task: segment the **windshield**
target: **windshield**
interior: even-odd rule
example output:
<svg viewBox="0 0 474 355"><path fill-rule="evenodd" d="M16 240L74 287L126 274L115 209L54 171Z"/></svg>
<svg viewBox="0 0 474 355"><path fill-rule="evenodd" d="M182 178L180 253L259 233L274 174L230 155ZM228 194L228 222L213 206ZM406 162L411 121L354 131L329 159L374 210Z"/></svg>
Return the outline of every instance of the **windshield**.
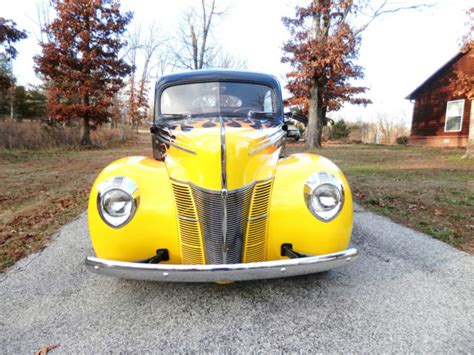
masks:
<svg viewBox="0 0 474 355"><path fill-rule="evenodd" d="M262 115L269 116L274 115L277 111L278 107L274 90L267 86L258 84L229 82L206 82L172 86L165 89L162 93L160 100L160 112L163 117L201 117L207 114L230 114L240 116Z"/></svg>

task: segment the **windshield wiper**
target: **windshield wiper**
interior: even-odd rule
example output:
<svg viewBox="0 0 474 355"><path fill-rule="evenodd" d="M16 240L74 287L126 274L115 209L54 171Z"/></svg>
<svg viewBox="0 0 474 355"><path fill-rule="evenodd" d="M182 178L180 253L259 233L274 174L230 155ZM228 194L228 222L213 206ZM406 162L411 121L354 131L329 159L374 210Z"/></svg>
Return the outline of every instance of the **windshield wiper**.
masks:
<svg viewBox="0 0 474 355"><path fill-rule="evenodd" d="M256 111L250 110L248 113L248 117L262 118L270 117L274 117L276 113L272 112L262 111Z"/></svg>
<svg viewBox="0 0 474 355"><path fill-rule="evenodd" d="M188 115L180 114L172 114L168 113L166 114L162 114L161 113L160 118L169 119L184 119L188 117Z"/></svg>

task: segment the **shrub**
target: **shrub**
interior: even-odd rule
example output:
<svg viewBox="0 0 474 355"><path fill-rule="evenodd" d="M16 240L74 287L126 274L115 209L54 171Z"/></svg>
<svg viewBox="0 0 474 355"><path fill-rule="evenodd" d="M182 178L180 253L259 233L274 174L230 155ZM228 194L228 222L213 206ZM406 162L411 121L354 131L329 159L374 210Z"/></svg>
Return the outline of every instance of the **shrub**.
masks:
<svg viewBox="0 0 474 355"><path fill-rule="evenodd" d="M41 123L37 122L25 122L6 121L0 123L0 147L7 149L34 149L47 148L55 145L52 138Z"/></svg>
<svg viewBox="0 0 474 355"><path fill-rule="evenodd" d="M350 134L351 128L347 125L343 119L337 121L334 125L330 127L329 132L329 139L332 140L339 140L348 138L349 134Z"/></svg>
<svg viewBox="0 0 474 355"><path fill-rule="evenodd" d="M79 127L54 127L38 121L23 121L21 122L11 121L0 122L0 149L13 149L36 150L67 146L79 146L81 141L81 133ZM121 133L119 128L111 129L105 126L91 132L91 137L94 145L102 146L106 146L120 142ZM134 135L131 127L127 126L124 133L125 140L130 140Z"/></svg>
<svg viewBox="0 0 474 355"><path fill-rule="evenodd" d="M408 139L410 139L406 136L401 136L396 138L396 143L400 145L407 145L408 143Z"/></svg>

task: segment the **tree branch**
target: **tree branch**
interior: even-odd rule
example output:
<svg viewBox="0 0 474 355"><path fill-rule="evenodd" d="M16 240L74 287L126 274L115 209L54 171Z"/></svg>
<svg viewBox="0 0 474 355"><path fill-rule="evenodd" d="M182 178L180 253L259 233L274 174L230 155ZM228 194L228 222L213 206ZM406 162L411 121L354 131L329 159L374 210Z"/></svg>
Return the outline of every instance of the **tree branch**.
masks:
<svg viewBox="0 0 474 355"><path fill-rule="evenodd" d="M421 4L406 6L402 6L391 9L385 9L388 3L388 0L384 0L380 6L374 11L372 15L370 15L370 19L362 26L357 30L355 31L355 35L358 35L369 27L370 24L377 18L383 15L408 10L412 10L424 8L429 8L434 5L428 4Z"/></svg>

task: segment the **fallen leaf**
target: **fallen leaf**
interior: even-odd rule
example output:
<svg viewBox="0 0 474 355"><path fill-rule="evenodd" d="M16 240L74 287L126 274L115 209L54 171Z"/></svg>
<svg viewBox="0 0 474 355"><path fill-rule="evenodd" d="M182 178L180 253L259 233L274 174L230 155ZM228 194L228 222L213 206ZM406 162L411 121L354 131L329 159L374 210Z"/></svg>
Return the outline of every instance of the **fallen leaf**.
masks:
<svg viewBox="0 0 474 355"><path fill-rule="evenodd" d="M59 343L53 343L49 344L40 348L40 349L33 354L37 355L46 355L48 352L49 351L58 347L59 345Z"/></svg>
<svg viewBox="0 0 474 355"><path fill-rule="evenodd" d="M24 256L24 251L19 249L15 249L13 253L15 257L17 260Z"/></svg>

